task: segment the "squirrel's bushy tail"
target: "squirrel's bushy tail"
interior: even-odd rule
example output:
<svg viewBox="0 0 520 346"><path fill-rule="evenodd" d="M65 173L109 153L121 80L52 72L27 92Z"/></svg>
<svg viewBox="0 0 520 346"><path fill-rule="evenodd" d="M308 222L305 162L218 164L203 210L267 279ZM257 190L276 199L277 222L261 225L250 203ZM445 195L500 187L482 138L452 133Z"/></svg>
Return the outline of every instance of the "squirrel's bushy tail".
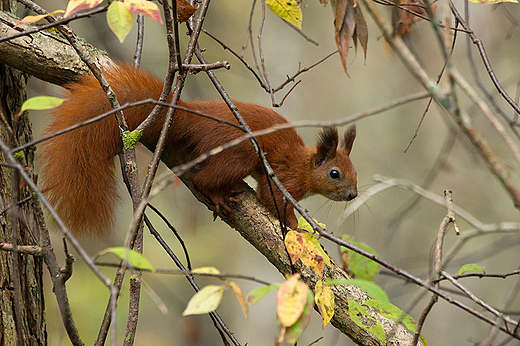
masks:
<svg viewBox="0 0 520 346"><path fill-rule="evenodd" d="M114 175L114 163L113 158L122 147L120 132L113 114L102 120L58 136L44 142L39 150L40 170L40 179L42 183L42 189L60 216L73 233L78 234L100 235L109 231L113 227L115 203L118 197L117 185ZM92 118L111 109L105 95L96 79L90 75L84 75L80 81L69 86L70 93L67 100L53 111L51 121L45 131L47 135ZM129 66L111 68L105 72L105 76L116 93L121 104L148 98L158 98L163 83L150 73L137 70ZM132 129L149 113L141 107L125 111L125 117ZM153 108L150 104L146 108Z"/></svg>

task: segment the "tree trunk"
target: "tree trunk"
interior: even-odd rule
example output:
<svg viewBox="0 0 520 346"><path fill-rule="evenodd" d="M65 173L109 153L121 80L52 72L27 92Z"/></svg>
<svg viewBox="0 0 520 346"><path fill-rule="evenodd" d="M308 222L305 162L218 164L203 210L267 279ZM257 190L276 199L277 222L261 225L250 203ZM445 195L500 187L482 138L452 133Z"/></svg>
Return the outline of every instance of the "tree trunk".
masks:
<svg viewBox="0 0 520 346"><path fill-rule="evenodd" d="M14 259L14 252L0 250L0 345L46 345L47 341L44 307L43 284L42 274L43 270L43 258L31 254L18 252ZM0 166L0 233L0 243L9 244L13 243L13 229L17 232L16 242L19 246L26 245L38 245L38 231L34 221L32 204L38 202L30 199L18 208L9 208L13 201L13 195L18 200L22 200L32 194L23 182L19 182L12 167ZM26 116L22 115L16 122L16 114L26 97L26 75L0 64L0 140L10 146L16 143L23 144L32 140L31 125ZM32 174L34 154L34 149L25 149L19 159L24 167ZM13 11L14 4L3 0L0 3L0 10ZM5 153L0 152L0 162L7 162ZM16 228L12 226L14 219ZM12 190L15 185L17 190ZM11 135L9 128L13 130Z"/></svg>

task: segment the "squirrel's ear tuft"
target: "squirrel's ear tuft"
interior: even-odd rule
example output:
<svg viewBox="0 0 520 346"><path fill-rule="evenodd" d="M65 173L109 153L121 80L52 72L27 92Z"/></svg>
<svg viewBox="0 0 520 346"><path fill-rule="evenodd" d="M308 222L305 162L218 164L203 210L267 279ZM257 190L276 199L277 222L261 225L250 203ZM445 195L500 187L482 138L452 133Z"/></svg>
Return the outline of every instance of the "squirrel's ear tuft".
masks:
<svg viewBox="0 0 520 346"><path fill-rule="evenodd" d="M336 155L336 152L339 141L339 136L336 127L325 127L319 134L318 140L316 146L317 152L315 162L316 165L322 165L325 161L333 159Z"/></svg>
<svg viewBox="0 0 520 346"><path fill-rule="evenodd" d="M346 131L344 136L344 140L342 144L342 148L347 151L347 155L349 155L351 151L353 144L354 141L356 137L356 124L352 124Z"/></svg>

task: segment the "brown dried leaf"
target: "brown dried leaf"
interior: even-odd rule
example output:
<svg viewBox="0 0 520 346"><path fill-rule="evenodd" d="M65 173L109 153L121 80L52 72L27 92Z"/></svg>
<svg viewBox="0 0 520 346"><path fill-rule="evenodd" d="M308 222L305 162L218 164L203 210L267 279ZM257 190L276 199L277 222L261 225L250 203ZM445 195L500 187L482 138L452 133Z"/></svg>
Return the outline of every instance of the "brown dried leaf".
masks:
<svg viewBox="0 0 520 346"><path fill-rule="evenodd" d="M331 0L331 3L334 14L335 38L338 49L345 72L348 77L347 66L347 57L351 44L357 45L357 40L359 40L366 56L368 37L368 31L366 22L362 13L361 9L358 5L356 0Z"/></svg>
<svg viewBox="0 0 520 346"><path fill-rule="evenodd" d="M364 59L366 60L367 47L368 43L368 30L367 25L360 7L356 6L354 9L354 15L356 24L355 33L356 36L360 43L364 53Z"/></svg>
<svg viewBox="0 0 520 346"><path fill-rule="evenodd" d="M194 7L189 3L185 0L176 0L177 8L177 14L178 22L186 22L193 14L196 10L196 8Z"/></svg>
<svg viewBox="0 0 520 346"><path fill-rule="evenodd" d="M425 6L419 2L415 0L401 0L398 5L404 5L403 7L409 11L398 9L399 13L398 15L397 32L399 36L403 36L411 32L411 26L416 23L422 20L418 15L427 16L427 12ZM432 9L435 10L435 4Z"/></svg>

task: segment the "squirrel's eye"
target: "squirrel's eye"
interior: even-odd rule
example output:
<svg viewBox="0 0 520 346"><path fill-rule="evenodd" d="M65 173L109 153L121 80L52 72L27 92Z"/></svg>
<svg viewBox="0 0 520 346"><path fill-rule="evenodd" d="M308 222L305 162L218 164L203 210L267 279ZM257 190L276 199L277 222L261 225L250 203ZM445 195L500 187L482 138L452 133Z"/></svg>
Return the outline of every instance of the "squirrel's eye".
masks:
<svg viewBox="0 0 520 346"><path fill-rule="evenodd" d="M330 178L334 179L338 179L340 178L340 174L338 170L334 169L332 169L329 173Z"/></svg>

